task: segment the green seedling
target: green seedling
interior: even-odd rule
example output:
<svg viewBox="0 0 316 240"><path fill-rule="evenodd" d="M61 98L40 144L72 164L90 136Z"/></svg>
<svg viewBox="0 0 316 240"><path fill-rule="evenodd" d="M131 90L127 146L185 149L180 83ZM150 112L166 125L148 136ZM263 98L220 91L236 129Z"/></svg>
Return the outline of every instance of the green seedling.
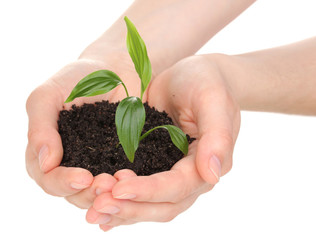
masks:
<svg viewBox="0 0 316 240"><path fill-rule="evenodd" d="M188 142L185 134L177 127L173 125L168 125L158 126L141 135L145 121L145 109L142 101L143 95L151 79L152 71L151 64L147 54L146 46L133 23L126 17L124 18L127 28L127 38L126 42L128 51L141 81L141 97L130 96L125 85L118 75L111 71L107 70L102 70L96 71L88 75L78 82L64 103L70 102L79 97L86 97L100 95L108 92L120 85L124 87L127 97L120 102L116 110L115 121L119 142L122 146L125 153L129 161L133 163L135 154L140 142L153 131L159 128L163 128L168 131L174 145L186 155L188 152Z"/></svg>

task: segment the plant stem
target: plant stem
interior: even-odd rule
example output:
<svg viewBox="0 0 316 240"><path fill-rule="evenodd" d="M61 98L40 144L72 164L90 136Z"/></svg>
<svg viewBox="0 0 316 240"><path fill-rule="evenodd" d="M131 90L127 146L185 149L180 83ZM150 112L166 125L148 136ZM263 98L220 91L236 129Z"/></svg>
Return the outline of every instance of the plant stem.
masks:
<svg viewBox="0 0 316 240"><path fill-rule="evenodd" d="M155 127L149 130L140 137L139 141L143 140L145 138L153 131L159 128L164 128L164 126L158 126L156 127Z"/></svg>
<svg viewBox="0 0 316 240"><path fill-rule="evenodd" d="M127 95L128 98L129 96L129 94L126 86L122 81L122 84L124 88Z"/></svg>

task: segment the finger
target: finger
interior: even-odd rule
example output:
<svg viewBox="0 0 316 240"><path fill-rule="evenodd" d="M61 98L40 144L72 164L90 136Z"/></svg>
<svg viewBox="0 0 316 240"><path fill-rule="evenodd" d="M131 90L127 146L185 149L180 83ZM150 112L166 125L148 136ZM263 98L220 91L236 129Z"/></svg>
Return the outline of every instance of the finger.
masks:
<svg viewBox="0 0 316 240"><path fill-rule="evenodd" d="M129 225L137 222L134 221L123 219L113 215L99 212L97 211L92 207L90 207L87 212L86 215L86 221L91 224L99 224L105 226L110 226L112 227L122 225Z"/></svg>
<svg viewBox="0 0 316 240"><path fill-rule="evenodd" d="M90 186L93 180L93 177L91 173L85 169L77 168L58 167L47 173L42 175L39 184L44 190L47 193L55 196L59 196L63 197L71 195L76 193Z"/></svg>
<svg viewBox="0 0 316 240"><path fill-rule="evenodd" d="M93 176L90 172L86 170L81 168L77 168L57 167L46 173L41 170L37 160L38 158L36 154L32 149L28 146L26 150L26 167L29 174L43 190L47 193L55 196L59 196L64 197L69 195L74 194L90 186L93 180Z"/></svg>
<svg viewBox="0 0 316 240"><path fill-rule="evenodd" d="M129 169L122 169L124 170L120 170L115 173L114 176L118 181L125 179L131 178L134 177L138 176L136 174L136 173Z"/></svg>
<svg viewBox="0 0 316 240"><path fill-rule="evenodd" d="M65 197L76 193L90 186L93 180L93 177L91 173L85 169L79 168L57 167L47 173L43 173L39 168L39 165L34 165L34 167L28 167L29 173L40 187L47 193L56 196ZM31 155L34 154L30 151L26 151L27 158L32 158Z"/></svg>
<svg viewBox="0 0 316 240"><path fill-rule="evenodd" d="M211 190L213 186L208 185L203 188L198 192L189 197L181 202L176 204L168 203L142 203L134 202L126 200L120 200L123 204L123 209L116 214L109 217L109 213L104 213L98 212L93 208L89 209L87 213L87 218L88 222L95 220L99 221L100 219L103 223L99 226L105 231L107 231L113 227L116 227L120 225L128 225L138 223L136 222L149 221L166 222L170 221L191 206L200 194L207 192ZM105 198L103 203L105 207L100 211L104 211L108 212L109 208L109 204L113 206L115 205L112 201L119 201L112 198L112 200L110 195L108 195L108 199ZM160 217L157 213L161 214ZM103 222L105 218L105 223ZM121 205L119 203L117 205Z"/></svg>
<svg viewBox="0 0 316 240"><path fill-rule="evenodd" d="M177 204L169 203L144 203L136 202L125 200L119 200L115 199L109 194L100 195L96 200L94 206L89 209L87 213L86 218L89 223L98 223L103 225L99 226L104 230L108 230L110 226L111 227L115 227L121 225L128 225L144 221L149 221L166 222L171 220L191 206L200 194L210 191L213 186L207 185L199 191L195 193L186 199ZM113 206L115 206L115 212L117 213L113 213ZM94 208L100 208L98 213ZM119 211L116 209L121 208Z"/></svg>
<svg viewBox="0 0 316 240"><path fill-rule="evenodd" d="M170 221L193 204L199 194L195 193L182 201L178 203L159 203L137 202L126 200L120 200L114 199L111 195L106 193L97 197L93 204L93 208L98 212L111 215L113 217L105 224L112 226L124 225L133 223L138 222L150 221L161 222L166 222ZM127 221L122 221L122 219Z"/></svg>
<svg viewBox="0 0 316 240"><path fill-rule="evenodd" d="M93 182L89 188L84 189L84 190L72 195L65 197L66 200L72 204L78 207L83 209L87 209L91 207L97 195L98 195L105 192L111 192L113 187L117 182L117 180L112 176L109 174L103 173L98 175L94 178Z"/></svg>
<svg viewBox="0 0 316 240"><path fill-rule="evenodd" d="M121 180L113 187L112 194L116 199L132 199L133 201L150 202L171 202L175 203L180 201L190 195L204 185L205 183L198 174L194 161L194 156L190 155L180 160L171 170L147 176L136 176Z"/></svg>
<svg viewBox="0 0 316 240"><path fill-rule="evenodd" d="M220 92L220 90L215 93L211 93L204 95L200 95L200 101L196 101L199 107L196 113L200 139L197 147L196 162L197 168L202 178L207 182L211 184L216 184L219 180L219 178L230 170L232 166L232 157L235 140L234 133L234 128L239 129L239 126L236 126L236 111L231 100L225 91Z"/></svg>
<svg viewBox="0 0 316 240"><path fill-rule="evenodd" d="M100 225L100 229L104 231L105 232L106 232L112 229L114 227L110 226L109 226L105 224L104 225Z"/></svg>
<svg viewBox="0 0 316 240"><path fill-rule="evenodd" d="M35 160L37 163L27 163L27 167L33 164L38 164L43 172L47 172L60 164L63 153L63 149L61 139L57 129L58 114L62 105L62 99L58 92L57 87L47 83L36 89L30 96L27 101L26 107L29 119L28 142L28 149L33 152L36 158L32 159L25 159L28 161Z"/></svg>

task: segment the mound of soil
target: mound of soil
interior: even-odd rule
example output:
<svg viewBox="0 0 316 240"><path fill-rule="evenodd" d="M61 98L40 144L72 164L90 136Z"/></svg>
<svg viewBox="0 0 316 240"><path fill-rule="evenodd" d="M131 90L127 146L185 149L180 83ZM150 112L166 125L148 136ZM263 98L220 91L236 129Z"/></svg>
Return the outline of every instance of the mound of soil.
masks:
<svg viewBox="0 0 316 240"><path fill-rule="evenodd" d="M112 175L117 171L123 169L131 169L138 175L150 175L155 173L169 170L173 165L183 157L183 153L172 143L168 131L164 129L158 129L154 131L147 137L141 141L135 155L134 163L131 163L127 158L119 142L116 131L115 120L115 113L118 103L110 103L107 101L103 101L92 104L85 104L80 107L73 105L71 110L62 110L59 117L58 126L64 150L61 166L86 168L95 176L101 173L108 173ZM143 133L156 126L169 124L173 124L171 118L164 112L160 112L145 103L146 117ZM187 134L189 144L193 141Z"/></svg>

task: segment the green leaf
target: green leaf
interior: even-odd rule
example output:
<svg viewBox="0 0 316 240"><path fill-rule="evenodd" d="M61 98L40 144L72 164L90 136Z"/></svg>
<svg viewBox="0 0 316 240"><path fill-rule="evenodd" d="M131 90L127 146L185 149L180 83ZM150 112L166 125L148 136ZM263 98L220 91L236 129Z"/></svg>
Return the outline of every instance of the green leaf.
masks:
<svg viewBox="0 0 316 240"><path fill-rule="evenodd" d="M127 97L120 102L117 108L115 118L115 123L116 125L118 138L129 161L133 163L136 150L137 150L139 143L140 136L145 122L145 110L142 101L137 97Z"/></svg>
<svg viewBox="0 0 316 240"><path fill-rule="evenodd" d="M143 40L140 36L136 28L132 22L126 17L124 19L126 23L127 29L127 37L126 42L128 51L133 62L136 70L141 80L141 99L151 79L152 74L152 70L151 65L147 52L146 46Z"/></svg>
<svg viewBox="0 0 316 240"><path fill-rule="evenodd" d="M114 72L107 70L100 70L92 73L88 75L78 82L78 83L74 88L69 96L66 100L65 103L73 101L76 98L81 97L85 97L94 96L106 93L110 91L119 85L122 84L124 87L128 97L128 93L124 84L120 78Z"/></svg>
<svg viewBox="0 0 316 240"><path fill-rule="evenodd" d="M146 137L153 131L159 128L163 128L168 130L170 136L173 143L178 149L182 151L184 155L187 155L188 153L188 141L186 136L181 129L173 125L161 125L163 126L158 126L148 131L144 134L141 136L140 141L144 139Z"/></svg>

